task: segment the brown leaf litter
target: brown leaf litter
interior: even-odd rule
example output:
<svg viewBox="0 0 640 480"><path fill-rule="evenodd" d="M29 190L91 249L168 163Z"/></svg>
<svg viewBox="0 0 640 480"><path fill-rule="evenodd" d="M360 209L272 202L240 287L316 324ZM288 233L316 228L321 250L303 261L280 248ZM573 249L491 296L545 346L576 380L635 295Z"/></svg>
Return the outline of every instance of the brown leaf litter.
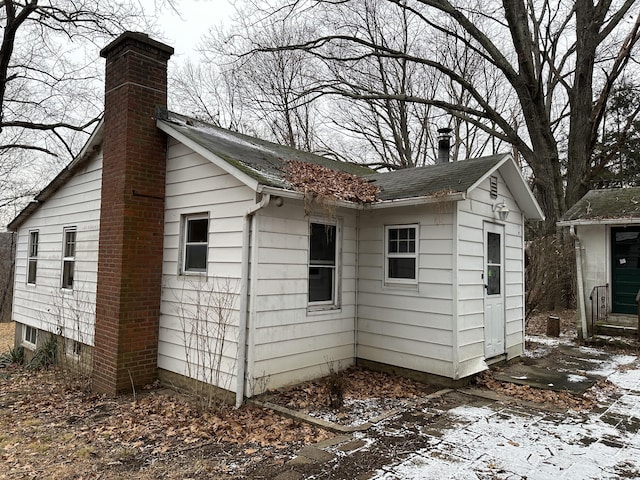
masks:
<svg viewBox="0 0 640 480"><path fill-rule="evenodd" d="M360 203L370 203L375 201L379 188L360 177L344 172L336 171L320 165L293 160L289 160L285 172L285 179L298 191L302 192L306 195L311 195L323 198L329 197L334 199Z"/></svg>

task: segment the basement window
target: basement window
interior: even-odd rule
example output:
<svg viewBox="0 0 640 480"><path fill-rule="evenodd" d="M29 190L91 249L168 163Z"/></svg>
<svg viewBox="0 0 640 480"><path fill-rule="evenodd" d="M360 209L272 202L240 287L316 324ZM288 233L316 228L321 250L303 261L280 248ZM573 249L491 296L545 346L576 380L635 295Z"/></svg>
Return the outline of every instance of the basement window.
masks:
<svg viewBox="0 0 640 480"><path fill-rule="evenodd" d="M183 273L205 273L207 268L207 257L209 229L209 220L207 215L197 215L185 216L183 223L184 227L183 236L183 257L182 259Z"/></svg>
<svg viewBox="0 0 640 480"><path fill-rule="evenodd" d="M39 231L29 231L28 257L27 278L27 284L36 285L37 265L38 248L39 236Z"/></svg>
<svg viewBox="0 0 640 480"><path fill-rule="evenodd" d="M385 279L387 283L417 284L418 260L418 225L391 225L385 227Z"/></svg>
<svg viewBox="0 0 640 480"><path fill-rule="evenodd" d="M24 325L23 332L23 343L35 348L37 341L37 329L31 326Z"/></svg>
<svg viewBox="0 0 640 480"><path fill-rule="evenodd" d="M62 288L67 289L73 289L75 264L76 246L76 228L65 228L63 235L63 254L62 277Z"/></svg>
<svg viewBox="0 0 640 480"><path fill-rule="evenodd" d="M337 306L338 278L338 224L311 222L309 226L309 264L308 297L309 304L315 306Z"/></svg>

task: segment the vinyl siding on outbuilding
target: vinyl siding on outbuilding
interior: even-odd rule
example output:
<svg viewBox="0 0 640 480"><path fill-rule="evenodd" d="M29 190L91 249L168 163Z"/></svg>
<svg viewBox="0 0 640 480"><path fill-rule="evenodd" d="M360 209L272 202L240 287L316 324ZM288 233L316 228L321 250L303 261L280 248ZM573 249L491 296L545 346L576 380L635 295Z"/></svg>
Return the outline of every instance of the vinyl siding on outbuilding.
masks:
<svg viewBox="0 0 640 480"><path fill-rule="evenodd" d="M592 316L592 305L590 299L594 287L606 285L610 284L611 272L611 252L610 239L611 231L610 226L603 224L593 224L591 225L578 225L576 229L582 251L582 277L584 292L584 303L587 322L591 322ZM612 302L609 297L606 302Z"/></svg>

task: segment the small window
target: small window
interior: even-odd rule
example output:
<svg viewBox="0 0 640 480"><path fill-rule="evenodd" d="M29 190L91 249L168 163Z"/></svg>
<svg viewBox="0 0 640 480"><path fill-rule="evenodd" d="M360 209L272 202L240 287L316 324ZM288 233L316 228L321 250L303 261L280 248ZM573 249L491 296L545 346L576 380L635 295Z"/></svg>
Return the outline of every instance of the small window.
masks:
<svg viewBox="0 0 640 480"><path fill-rule="evenodd" d="M38 244L39 238L39 231L32 231L29 233L28 256L27 279L27 284L36 284L37 268Z"/></svg>
<svg viewBox="0 0 640 480"><path fill-rule="evenodd" d="M23 329L24 334L23 341L27 344L35 347L37 342L37 329L33 327L26 325L25 325Z"/></svg>
<svg viewBox="0 0 640 480"><path fill-rule="evenodd" d="M75 264L76 244L76 230L72 228L64 230L63 256L62 277L62 288L67 289L73 289Z"/></svg>
<svg viewBox="0 0 640 480"><path fill-rule="evenodd" d="M183 272L188 273L199 273L206 272L209 228L209 219L205 216L199 215L185 217L183 239L184 239L183 262Z"/></svg>
<svg viewBox="0 0 640 480"><path fill-rule="evenodd" d="M386 260L385 265L387 282L394 283L417 283L417 265L418 239L417 235L418 229L417 225L401 226L386 226Z"/></svg>
<svg viewBox="0 0 640 480"><path fill-rule="evenodd" d="M316 304L337 305L337 249L338 245L337 234L338 233L336 224L315 223L311 222L310 226L309 249L309 268L308 291L308 300L310 304Z"/></svg>
<svg viewBox="0 0 640 480"><path fill-rule="evenodd" d="M499 295L501 292L501 272L502 268L501 247L501 236L499 233L487 232L487 278L486 287L488 295Z"/></svg>

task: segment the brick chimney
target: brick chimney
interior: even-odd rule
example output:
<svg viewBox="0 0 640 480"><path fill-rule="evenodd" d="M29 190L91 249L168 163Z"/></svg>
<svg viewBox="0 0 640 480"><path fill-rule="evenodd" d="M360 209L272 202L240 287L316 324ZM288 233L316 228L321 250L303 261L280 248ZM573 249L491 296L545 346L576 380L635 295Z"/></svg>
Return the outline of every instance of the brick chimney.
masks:
<svg viewBox="0 0 640 480"><path fill-rule="evenodd" d="M98 262L95 335L92 386L95 391L112 395L131 390L132 385L139 386L152 382L157 377L157 360L163 245L166 146L166 135L156 128L155 115L156 107L166 107L167 91L167 62L175 50L140 33L126 32L99 52L106 60L105 100L101 210Z"/></svg>

